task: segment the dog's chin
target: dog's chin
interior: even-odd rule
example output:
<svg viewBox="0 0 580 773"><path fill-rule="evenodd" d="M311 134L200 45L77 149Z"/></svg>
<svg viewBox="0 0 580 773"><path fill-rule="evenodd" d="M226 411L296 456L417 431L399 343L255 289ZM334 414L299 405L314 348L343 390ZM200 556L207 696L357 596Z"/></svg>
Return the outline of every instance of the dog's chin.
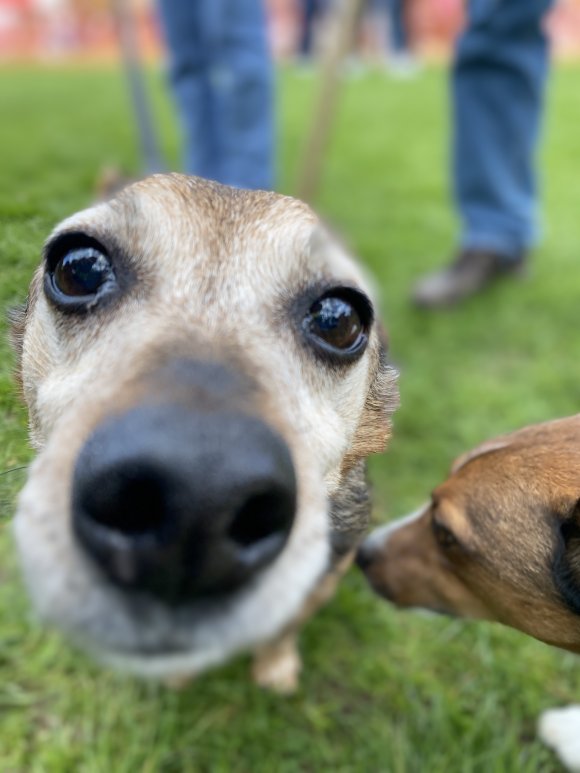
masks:
<svg viewBox="0 0 580 773"><path fill-rule="evenodd" d="M304 551L306 562L289 571L274 565L255 581L253 586L241 591L227 601L192 605L175 610L152 600L133 604L118 591L101 586L94 587L87 597L76 599L73 605L60 603L63 598L55 585L47 594L29 575L29 588L40 618L60 630L73 644L85 650L99 662L120 671L146 679L167 680L180 680L219 665L244 652L249 652L278 637L299 615L308 597L327 568L328 552L325 545L319 544Z"/></svg>
<svg viewBox="0 0 580 773"><path fill-rule="evenodd" d="M189 680L199 674L224 663L240 651L244 651L246 647L236 647L233 641L231 649L225 648L217 650L195 651L173 651L169 647L165 653L161 647L157 653L138 652L121 652L110 650L99 650L89 645L88 651L99 663L116 671L145 680L178 683L182 680Z"/></svg>
<svg viewBox="0 0 580 773"><path fill-rule="evenodd" d="M276 638L298 617L305 602L327 565L327 557L322 550L312 557L308 572L303 572L301 577L287 576L287 580L261 583L223 604L185 607L177 612L156 602L139 605L139 611L131 604L127 604L119 593L104 593L96 602L94 598L88 602L95 615L78 607L58 608L35 587L30 587L32 598L41 620L60 631L74 646L85 651L99 663L137 677L165 681L189 677L217 666L244 652L250 652ZM283 593L285 582L299 586L288 593Z"/></svg>
<svg viewBox="0 0 580 773"><path fill-rule="evenodd" d="M158 631L135 627L129 640L121 636L108 635L104 641L94 630L88 631L75 627L77 621L46 619L48 623L58 627L72 645L85 652L99 664L128 675L144 679L170 682L192 677L227 661L239 653L249 650L261 642L238 638L233 630L229 639L208 636L212 625L202 618L188 628L177 620L171 625L171 612L165 616L165 621ZM196 632L206 632L205 646L196 640Z"/></svg>
<svg viewBox="0 0 580 773"><path fill-rule="evenodd" d="M98 615L98 620L81 621L74 616L66 619L57 619L49 610L48 615L39 610L47 622L59 628L73 645L85 651L99 663L114 670L143 679L171 682L189 678L216 667L243 653L253 650L278 636L294 618L308 596L308 591L301 597L279 597L277 604L268 603L267 608L270 614L260 614L266 594L258 582L254 589L248 589L229 599L220 602L187 605L179 609L168 608L158 602L141 599L138 604L128 603L121 595L121 606L115 605L111 618L112 626L105 630L102 624L103 614ZM313 577L314 585L319 574ZM120 595L115 593L115 603Z"/></svg>
<svg viewBox="0 0 580 773"><path fill-rule="evenodd" d="M47 508L48 501L37 496L35 485L29 482L21 494L20 508L14 523L14 531L29 592L39 617L61 631L68 638L96 655L97 659L130 673L149 678L169 679L200 672L275 639L299 616L308 597L328 568L330 553L327 508L320 505L302 512L284 550L270 566L266 568L246 586L225 599L197 602L174 608L148 597L136 600L108 583L75 543L70 529Z"/></svg>

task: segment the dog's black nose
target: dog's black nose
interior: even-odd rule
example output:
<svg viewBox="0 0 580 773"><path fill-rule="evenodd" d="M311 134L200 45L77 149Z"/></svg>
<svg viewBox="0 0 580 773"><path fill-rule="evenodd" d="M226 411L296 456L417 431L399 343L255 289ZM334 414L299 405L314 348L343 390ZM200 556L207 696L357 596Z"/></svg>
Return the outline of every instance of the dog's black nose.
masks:
<svg viewBox="0 0 580 773"><path fill-rule="evenodd" d="M283 440L262 421L244 414L228 414L222 411L197 413L177 405L155 405L136 408L99 426L80 451L75 468L72 493L73 525L81 543L113 583L122 587L152 594L167 602L177 604L198 597L230 592L241 586L280 554L293 524L296 502L295 474L289 450Z"/></svg>
<svg viewBox="0 0 580 773"><path fill-rule="evenodd" d="M364 571L373 563L375 556L375 550L369 545L367 541L364 541L358 548L356 553L355 562L360 569Z"/></svg>

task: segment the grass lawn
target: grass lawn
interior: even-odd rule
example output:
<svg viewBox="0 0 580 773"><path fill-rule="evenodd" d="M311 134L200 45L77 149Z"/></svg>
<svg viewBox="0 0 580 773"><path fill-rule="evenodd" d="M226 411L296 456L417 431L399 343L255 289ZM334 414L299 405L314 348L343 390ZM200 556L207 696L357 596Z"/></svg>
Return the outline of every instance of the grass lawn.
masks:
<svg viewBox="0 0 580 773"><path fill-rule="evenodd" d="M185 692L174 693L103 671L32 621L13 555L8 524L22 471L0 476L0 772L5 773L111 773L213 771L373 771L432 773L558 771L557 762L535 739L535 719L543 708L580 700L580 661L501 627L400 614L370 595L357 571L350 572L334 601L306 627L302 639L305 668L300 692L287 700L262 692L250 683L246 658L203 676ZM505 284L463 308L436 316L415 312L406 301L413 278L448 258L456 227L448 200L445 170L447 122L445 71L433 68L411 83L397 83L373 73L347 84L317 207L339 228L376 277L390 334L393 360L401 370L402 407L396 416L394 441L388 454L372 462L378 522L417 506L444 474L452 457L484 438L528 423L577 412L580 406L579 308L580 288L580 134L579 68L561 68L552 77L542 167L544 171L545 236L528 282ZM22 300L43 240L57 220L90 201L94 179L102 163L115 161L135 170L138 159L122 79L113 71L0 70L0 307ZM313 97L313 81L289 70L280 74L281 189L290 192ZM28 461L24 410L14 396L11 359L2 326L0 349L0 472ZM160 76L151 80L168 156L177 164L177 138Z"/></svg>

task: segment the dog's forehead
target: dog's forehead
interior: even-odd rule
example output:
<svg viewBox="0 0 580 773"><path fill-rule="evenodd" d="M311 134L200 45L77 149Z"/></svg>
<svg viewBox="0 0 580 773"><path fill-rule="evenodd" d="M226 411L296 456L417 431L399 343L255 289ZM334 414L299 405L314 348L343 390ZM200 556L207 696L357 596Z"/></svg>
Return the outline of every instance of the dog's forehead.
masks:
<svg viewBox="0 0 580 773"><path fill-rule="evenodd" d="M283 285L285 290L319 280L348 282L365 286L366 282L357 266L328 234L310 208L299 200L269 192L240 190L182 175L158 175L129 187L113 200L72 216L60 225L56 232L77 230L86 231L106 245L112 241L143 267L176 284L199 282L199 288L206 288L210 280L222 290L227 283L245 284L249 292L254 287L275 289L277 285Z"/></svg>

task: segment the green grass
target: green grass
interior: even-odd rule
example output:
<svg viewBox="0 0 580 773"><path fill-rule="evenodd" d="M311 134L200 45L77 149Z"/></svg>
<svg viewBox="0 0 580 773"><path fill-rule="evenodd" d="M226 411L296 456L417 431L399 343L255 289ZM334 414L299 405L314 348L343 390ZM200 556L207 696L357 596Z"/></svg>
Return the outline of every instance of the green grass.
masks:
<svg viewBox="0 0 580 773"><path fill-rule="evenodd" d="M535 740L535 720L541 709L580 699L580 661L502 628L398 613L371 596L357 572L350 572L334 601L306 627L302 639L305 670L300 692L287 700L262 692L249 682L246 658L203 676L184 693L172 693L103 671L31 620L12 550L8 521L23 473L0 475L0 772L134 773L138 771L374 771L432 773L559 771L550 753ZM436 315L416 313L406 301L413 278L448 259L456 228L447 195L446 154L447 122L445 72L430 69L414 82L394 83L374 73L347 84L317 205L374 273L380 290L395 363L400 367L402 401L389 454L373 461L377 521L398 515L422 501L456 454L485 438L527 423L572 413L579 409L578 302L580 295L580 203L578 67L554 72L543 154L546 236L534 257L532 277L524 283L506 283L461 309ZM1 308L22 300L42 242L55 221L90 201L94 179L102 163L115 161L136 169L137 155L122 79L113 71L0 70L0 277ZM280 78L281 188L290 192L313 97L313 82L287 70ZM0 471L26 463L25 415L11 384L11 361L3 330L0 345ZM176 164L178 140L160 76L151 79L168 155Z"/></svg>

